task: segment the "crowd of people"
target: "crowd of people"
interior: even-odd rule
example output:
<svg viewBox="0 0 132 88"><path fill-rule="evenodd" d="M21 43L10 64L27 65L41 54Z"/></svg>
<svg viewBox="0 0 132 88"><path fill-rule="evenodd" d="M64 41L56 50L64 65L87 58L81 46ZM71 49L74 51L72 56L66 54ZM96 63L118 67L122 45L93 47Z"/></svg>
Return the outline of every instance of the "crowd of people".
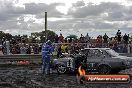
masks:
<svg viewBox="0 0 132 88"><path fill-rule="evenodd" d="M37 44L25 44L21 43L23 44L10 45L10 53L15 54L39 54L40 51L41 53L41 45Z"/></svg>
<svg viewBox="0 0 132 88"><path fill-rule="evenodd" d="M92 39L89 35L88 32L86 36L83 36L81 33L81 37L79 39L75 39L69 38L71 39L64 38L62 34L59 35L61 36L56 35L55 42L58 45L56 49L57 51L57 56L60 57L58 56L62 54L60 53L66 53L64 52L72 54L76 53L76 51L80 51L79 50L87 47L88 48L110 48L114 50L119 53L127 53L128 49L127 51L128 44L132 43L131 42L129 39L129 34L121 35L121 31L119 29L118 32L117 31L116 36L112 37L110 37L105 33L103 36L99 35L96 39Z"/></svg>
<svg viewBox="0 0 132 88"><path fill-rule="evenodd" d="M20 43L16 44L10 44L9 47L9 53L12 54L39 54L41 51L41 44L27 44L23 43ZM7 45L5 43L4 41L4 43L1 50L2 50L3 55L7 55Z"/></svg>
<svg viewBox="0 0 132 88"><path fill-rule="evenodd" d="M83 48L89 47L92 48L97 48L95 47L102 48L110 48L116 51L116 52L123 53L127 53L127 45L132 42L129 41L129 34L122 35L120 30L118 30L118 31L114 37L109 37L106 33L102 36L100 35L95 39L91 38L88 33L86 34L88 35L84 36L81 34L80 38L71 38L73 37L68 38L64 38L64 37L61 33L58 37L58 35L55 36L53 44L54 44L55 52L56 50L57 54L58 58L61 54L62 53L68 53L73 54L77 51L78 51ZM16 40L12 40L12 42L10 44L10 54L37 54L41 53L42 43L41 44L35 43L28 44L23 41L19 40L21 39L19 38ZM6 45L3 41L2 51L4 55L5 54L6 56Z"/></svg>

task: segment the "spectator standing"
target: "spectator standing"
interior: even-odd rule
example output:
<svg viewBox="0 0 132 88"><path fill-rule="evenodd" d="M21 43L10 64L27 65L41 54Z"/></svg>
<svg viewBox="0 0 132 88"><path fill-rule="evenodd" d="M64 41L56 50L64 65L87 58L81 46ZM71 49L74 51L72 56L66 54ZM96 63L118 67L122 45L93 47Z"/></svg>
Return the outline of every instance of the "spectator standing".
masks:
<svg viewBox="0 0 132 88"><path fill-rule="evenodd" d="M103 43L104 47L107 47L108 43L108 38L109 38L105 32L105 35L103 37L103 41L104 45Z"/></svg>
<svg viewBox="0 0 132 88"><path fill-rule="evenodd" d="M61 52L64 53L65 53L65 47L63 43L61 46Z"/></svg>
<svg viewBox="0 0 132 88"><path fill-rule="evenodd" d="M64 43L67 43L68 42L66 37L64 40Z"/></svg>
<svg viewBox="0 0 132 88"><path fill-rule="evenodd" d="M90 37L88 33L87 34L85 37L85 42L88 43L90 42Z"/></svg>
<svg viewBox="0 0 132 88"><path fill-rule="evenodd" d="M40 44L39 47L39 52L41 52L42 46L42 44ZM31 48L31 47L30 46L30 48Z"/></svg>
<svg viewBox="0 0 132 88"><path fill-rule="evenodd" d="M61 44L60 44L57 49L57 55L58 59L62 54L61 49Z"/></svg>
<svg viewBox="0 0 132 88"><path fill-rule="evenodd" d="M27 54L31 54L31 49L30 45L27 45L26 49L27 48L26 52Z"/></svg>
<svg viewBox="0 0 132 88"><path fill-rule="evenodd" d="M105 32L105 35L103 37L103 41L104 39L103 43L108 43L108 38L109 38Z"/></svg>
<svg viewBox="0 0 132 88"><path fill-rule="evenodd" d="M0 55L3 55L2 49L2 45L0 45Z"/></svg>
<svg viewBox="0 0 132 88"><path fill-rule="evenodd" d="M59 37L59 42L63 43L64 39L63 35L61 33Z"/></svg>
<svg viewBox="0 0 132 88"><path fill-rule="evenodd" d="M113 50L116 52L118 52L118 48L116 42L113 46Z"/></svg>
<svg viewBox="0 0 132 88"><path fill-rule="evenodd" d="M39 54L39 46L38 45L34 45L33 48L34 54Z"/></svg>
<svg viewBox="0 0 132 88"><path fill-rule="evenodd" d="M66 43L65 48L65 52L68 53L69 53L68 50L68 45Z"/></svg>
<svg viewBox="0 0 132 88"><path fill-rule="evenodd" d="M20 43L21 41L21 36L19 34L17 37L17 43Z"/></svg>
<svg viewBox="0 0 132 88"><path fill-rule="evenodd" d="M101 48L101 44L102 42L100 38L98 37L97 36L96 43L96 47Z"/></svg>
<svg viewBox="0 0 132 88"><path fill-rule="evenodd" d="M7 55L7 52L6 41L3 43L3 45L2 49L3 55Z"/></svg>
<svg viewBox="0 0 132 88"><path fill-rule="evenodd" d="M17 45L15 45L15 52L16 54L20 54L20 47L17 43Z"/></svg>
<svg viewBox="0 0 132 88"><path fill-rule="evenodd" d="M26 48L23 44L22 47L20 49L20 53L22 54L26 54Z"/></svg>
<svg viewBox="0 0 132 88"><path fill-rule="evenodd" d="M117 33L116 32L118 42L121 42L121 33L119 29Z"/></svg>
<svg viewBox="0 0 132 88"><path fill-rule="evenodd" d="M75 50L79 52L80 50L80 46L78 42L75 47Z"/></svg>
<svg viewBox="0 0 132 88"><path fill-rule="evenodd" d="M69 43L71 43L72 42L72 38L70 36Z"/></svg>
<svg viewBox="0 0 132 88"><path fill-rule="evenodd" d="M126 32L125 35L123 37L124 43L127 44L128 44L129 38L130 37L126 35Z"/></svg>
<svg viewBox="0 0 132 88"><path fill-rule="evenodd" d="M80 41L81 43L85 43L84 42L85 37L81 34Z"/></svg>
<svg viewBox="0 0 132 88"><path fill-rule="evenodd" d="M72 42L70 48L70 54L74 54L76 50L75 49L75 44L76 43Z"/></svg>
<svg viewBox="0 0 132 88"><path fill-rule="evenodd" d="M34 54L33 47L34 46L30 46L31 50L31 54ZM41 50L42 50L42 49L41 48Z"/></svg>
<svg viewBox="0 0 132 88"><path fill-rule="evenodd" d="M123 48L124 50L123 44L119 43L118 43L117 47L118 49L118 53L123 53Z"/></svg>
<svg viewBox="0 0 132 88"><path fill-rule="evenodd" d="M15 45L17 43L15 39L13 37L12 39L12 44Z"/></svg>
<svg viewBox="0 0 132 88"><path fill-rule="evenodd" d="M55 43L58 43L59 39L58 35L56 33L55 39Z"/></svg>
<svg viewBox="0 0 132 88"><path fill-rule="evenodd" d="M123 49L123 53L127 53L128 52L127 47L128 46L124 44Z"/></svg>

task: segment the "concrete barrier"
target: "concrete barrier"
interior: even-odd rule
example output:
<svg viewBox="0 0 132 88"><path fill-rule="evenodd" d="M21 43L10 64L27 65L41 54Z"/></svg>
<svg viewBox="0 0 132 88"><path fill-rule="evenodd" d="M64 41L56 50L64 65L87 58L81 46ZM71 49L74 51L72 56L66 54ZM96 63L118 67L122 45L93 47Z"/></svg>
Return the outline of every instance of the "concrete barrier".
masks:
<svg viewBox="0 0 132 88"><path fill-rule="evenodd" d="M41 54L17 54L13 55L7 55L3 56L5 55L0 56L0 65L3 64L15 64L20 61L28 61L32 64L42 64L42 58ZM130 53L120 53L120 55L132 57L132 54ZM55 56L52 57L55 58Z"/></svg>
<svg viewBox="0 0 132 88"><path fill-rule="evenodd" d="M42 58L40 54L32 55L26 55L28 54L24 55L20 55L16 54L18 55L9 55L3 56L5 55L1 56L0 57L0 64L14 64L18 62L19 61L28 61L32 64L38 64L42 63Z"/></svg>

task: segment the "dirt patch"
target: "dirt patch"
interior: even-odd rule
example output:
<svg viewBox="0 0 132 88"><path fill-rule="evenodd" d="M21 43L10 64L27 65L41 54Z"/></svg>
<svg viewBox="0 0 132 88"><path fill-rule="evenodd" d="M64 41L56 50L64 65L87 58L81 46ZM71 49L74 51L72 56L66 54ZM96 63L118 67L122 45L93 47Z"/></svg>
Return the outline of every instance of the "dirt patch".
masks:
<svg viewBox="0 0 132 88"><path fill-rule="evenodd" d="M131 82L128 84L89 84L81 85L77 83L77 80L75 75L63 74L65 75L58 75L55 70L50 76L45 76L42 74L41 73L41 68L37 66L38 67L27 67L23 66L25 67L1 67L0 70L0 88L52 88L50 87L57 88L66 88L64 87L69 88L130 88L132 86L132 82ZM125 73L132 74L132 69L127 69L127 70L120 72L125 74L127 74Z"/></svg>

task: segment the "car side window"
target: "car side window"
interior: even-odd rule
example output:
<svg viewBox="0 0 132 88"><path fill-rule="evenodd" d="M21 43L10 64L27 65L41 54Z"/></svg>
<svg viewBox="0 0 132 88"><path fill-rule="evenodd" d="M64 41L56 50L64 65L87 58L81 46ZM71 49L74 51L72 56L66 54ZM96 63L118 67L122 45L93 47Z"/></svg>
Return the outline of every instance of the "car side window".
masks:
<svg viewBox="0 0 132 88"><path fill-rule="evenodd" d="M90 50L88 49L84 50L81 50L80 54L83 54L87 56L91 55Z"/></svg>
<svg viewBox="0 0 132 88"><path fill-rule="evenodd" d="M101 51L97 49L95 49L91 50L91 52L92 56L96 57L100 57L102 55Z"/></svg>
<svg viewBox="0 0 132 88"><path fill-rule="evenodd" d="M105 50L101 51L103 52L103 56L104 55L107 57L111 57Z"/></svg>
<svg viewBox="0 0 132 88"><path fill-rule="evenodd" d="M93 56L93 52L90 48L87 52L87 57L92 57Z"/></svg>

